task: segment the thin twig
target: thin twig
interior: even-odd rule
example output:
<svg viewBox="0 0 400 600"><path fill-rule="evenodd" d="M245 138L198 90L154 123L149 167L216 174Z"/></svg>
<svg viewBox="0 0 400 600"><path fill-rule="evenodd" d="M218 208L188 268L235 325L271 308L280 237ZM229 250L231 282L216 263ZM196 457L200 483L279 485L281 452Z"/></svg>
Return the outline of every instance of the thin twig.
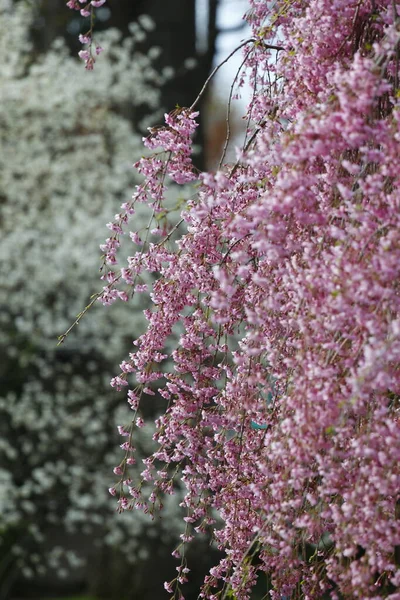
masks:
<svg viewBox="0 0 400 600"><path fill-rule="evenodd" d="M244 237L237 240L229 247L219 264L220 266L224 264L226 262L229 255L234 248L235 247L241 242L245 239L249 237L251 234L249 233L244 236Z"/></svg>
<svg viewBox="0 0 400 600"><path fill-rule="evenodd" d="M267 49L273 49L271 50L281 51L285 49L280 46L272 45L263 43L262 41L255 38L249 38L243 42L238 46L220 63L216 66L206 80L202 88L197 97L188 110L192 111L199 102L207 87L210 82L215 75L223 65L227 63L232 56L240 49L250 43L257 43Z"/></svg>
<svg viewBox="0 0 400 600"><path fill-rule="evenodd" d="M93 294L90 302L85 308L85 309L78 314L75 320L63 335L58 336L58 341L57 346L61 345L74 327L79 324L79 323L82 318L99 298L103 295L104 291Z"/></svg>
<svg viewBox="0 0 400 600"><path fill-rule="evenodd" d="M262 46L263 48L268 49L274 50L278 52L280 51L284 51L285 49L284 47L271 44L264 43L262 40L256 40L258 44Z"/></svg>
<svg viewBox="0 0 400 600"><path fill-rule="evenodd" d="M162 246L165 242L169 240L169 239L172 235L180 226L184 221L184 218L181 218L173 227L167 235L155 245L158 246Z"/></svg>
<svg viewBox="0 0 400 600"><path fill-rule="evenodd" d="M247 142L243 150L244 154L249 148L255 139L259 131L263 129L262 125L263 121L261 121ZM233 176L240 165L241 163L240 159L239 159L232 168L228 176L229 179ZM267 113L266 111L265 116Z"/></svg>
<svg viewBox="0 0 400 600"><path fill-rule="evenodd" d="M215 67L206 80L202 88L197 97L188 110L192 111L199 102L207 87L210 82L215 75L223 65L227 63L232 56L240 49L246 45L252 42L254 43L256 41L255 38L249 38L243 42L238 46L220 63Z"/></svg>
<svg viewBox="0 0 400 600"><path fill-rule="evenodd" d="M218 166L218 170L220 170L224 159L226 154L227 149L230 139L231 130L230 129L230 120L231 106L234 87L243 67L249 56L252 50L249 50L246 54L241 64L240 65L232 83L230 90L228 101L226 119L227 131L224 145L222 154Z"/></svg>

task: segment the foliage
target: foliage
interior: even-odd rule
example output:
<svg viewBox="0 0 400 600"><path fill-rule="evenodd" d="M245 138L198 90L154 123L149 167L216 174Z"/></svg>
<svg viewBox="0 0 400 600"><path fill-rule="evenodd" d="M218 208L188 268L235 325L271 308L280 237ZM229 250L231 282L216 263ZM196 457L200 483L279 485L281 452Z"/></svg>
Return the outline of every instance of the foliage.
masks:
<svg viewBox="0 0 400 600"><path fill-rule="evenodd" d="M271 576L270 598L398 598L400 581L400 532L399 505L400 461L399 390L400 324L399 315L400 223L399 171L400 133L399 56L400 24L397 3L391 0L251 0L247 18L254 36L242 44L249 80L255 92L248 108L249 136L234 165L223 165L217 173L196 173L191 164L191 138L196 126L195 104L166 115L166 126L152 131L144 144L155 153L135 164L145 179L109 226L112 232L103 248L108 271L101 299L105 304L145 291L140 277L149 272L158 275L150 292L153 308L144 312L149 324L111 384L119 390L129 386L128 401L139 413L139 420L121 428L127 455L114 470L120 479L110 492L117 496L120 509L139 508L154 512L160 492L172 492L177 479L185 482L185 529L175 555L183 558L176 578L164 586L176 598L183 598L182 584L188 579L184 547L198 533L210 528L225 557L207 575L200 596L213 600L229 596L247 600L261 570ZM142 395L156 389L165 400L165 413L157 420L154 438L160 447L146 459L141 479L125 485L135 451L136 423L141 424ZM197 180L198 194L186 202L181 218L187 229L176 243L163 206L165 189L171 181L179 183ZM140 202L149 204L152 221L146 235L130 232L134 250L127 262L117 259L120 239ZM178 325L184 330L172 351L167 347ZM149 497L143 490L144 481L154 484ZM215 511L224 523L215 528Z"/></svg>

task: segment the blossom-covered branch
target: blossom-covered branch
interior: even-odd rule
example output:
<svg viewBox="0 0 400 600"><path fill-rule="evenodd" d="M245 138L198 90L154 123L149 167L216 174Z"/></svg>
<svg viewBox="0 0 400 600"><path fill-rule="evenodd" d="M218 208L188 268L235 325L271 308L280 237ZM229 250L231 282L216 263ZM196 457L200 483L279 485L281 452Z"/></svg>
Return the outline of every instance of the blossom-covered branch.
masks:
<svg viewBox="0 0 400 600"><path fill-rule="evenodd" d="M278 0L272 3L251 0L247 19L253 30L252 42L246 42L244 60L254 93L249 110L248 140L235 165L223 165L217 173L195 173L190 162L191 137L196 125L193 107L166 115L166 126L151 133L145 144L156 153L136 163L146 180L137 189L133 199L150 203L151 220L145 240L131 231L136 250L126 264L118 265L118 240L128 226L130 203L110 226L114 233L103 248L112 271L110 301L138 288L135 278L146 272L157 274L151 285L152 309L144 311L148 325L111 385L129 388L128 398L138 420L129 427L125 457L114 470L121 480L112 488L122 509L139 508L153 512L161 492L173 492L177 477L186 485L186 524L176 556L183 556L178 576L165 589L182 599L187 570L183 547L199 532L210 531L225 556L206 578L200 597L219 600L231 593L238 599L248 599L260 571L269 574L271 598L398 598L400 582L400 521L398 514L400 479L400 323L399 308L400 230L398 157L400 152L399 54L400 27L396 3L391 0ZM158 450L147 458L141 480L125 485L133 450L132 445L144 396L158 393L166 402L165 412L156 422ZM163 193L170 180L180 183L197 181L198 192L186 203L181 216L186 229L177 240L163 208ZM149 497L143 495L143 480L154 484ZM157 215L164 226L152 228ZM223 526L214 526L217 513Z"/></svg>

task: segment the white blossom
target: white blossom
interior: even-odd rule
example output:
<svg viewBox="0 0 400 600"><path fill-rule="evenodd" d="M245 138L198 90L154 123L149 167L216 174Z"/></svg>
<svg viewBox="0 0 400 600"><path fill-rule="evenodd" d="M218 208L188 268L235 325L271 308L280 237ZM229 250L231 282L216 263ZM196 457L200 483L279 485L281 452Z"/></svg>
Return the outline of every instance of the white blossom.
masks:
<svg viewBox="0 0 400 600"><path fill-rule="evenodd" d="M141 551L137 540L144 527L151 529L151 521L141 513L134 519L117 516L107 489L113 480L112 467L116 464L115 445L116 425L130 422L132 412L118 408L114 392L106 393L117 355L123 357L127 349L125 321L135 319L133 327L141 328L142 313L121 302L106 313L95 306L59 350L56 337L65 331L101 285L96 274L101 263L99 246L106 234L104 224L130 196L135 184L132 162L141 154L142 139L134 132L130 121L124 117L144 102L156 111L159 98L156 86L162 82L152 65L151 58L135 53L132 39L121 41L119 32L111 30L98 39L105 50L98 68L89 74L76 59L71 58L62 42L56 41L55 49L31 63L33 55L28 36L32 15L29 5L0 0L0 87L3 99L0 105L0 221L1 225L0 248L0 377L2 381L0 396L0 535L12 528L16 535L7 553L19 558L15 564L26 577L43 572L43 543L50 528L64 528L68 531L98 532L97 541L124 545L131 560ZM72 567L78 565L76 555L51 548L47 563L52 568L59 566L63 554ZM143 429L137 441L139 447L151 445L151 434ZM176 509L170 505L164 531L171 530L171 517ZM134 219L143 219L139 210Z"/></svg>

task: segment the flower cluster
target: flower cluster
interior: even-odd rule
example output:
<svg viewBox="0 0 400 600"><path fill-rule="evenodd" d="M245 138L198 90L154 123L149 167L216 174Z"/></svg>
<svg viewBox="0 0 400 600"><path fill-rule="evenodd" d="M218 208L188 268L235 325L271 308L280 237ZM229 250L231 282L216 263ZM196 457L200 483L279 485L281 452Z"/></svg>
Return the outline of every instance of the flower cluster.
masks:
<svg viewBox="0 0 400 600"><path fill-rule="evenodd" d="M95 55L99 55L103 48L93 40L93 32L94 9L103 6L107 0L68 0L67 7L73 10L79 11L81 16L90 18L90 29L84 34L79 34L79 41L86 47L79 52L79 56L85 63L86 70L93 70L95 61ZM93 45L96 47L93 53Z"/></svg>
<svg viewBox="0 0 400 600"><path fill-rule="evenodd" d="M136 284L139 276L145 271L150 272L157 271L161 258L159 246L150 245L148 254L143 252L143 248L147 245L149 234L158 235L162 234L162 230L158 227L151 229L151 224L158 218L165 216L165 183L166 177L178 184L186 184L196 179L191 159L191 136L194 132L197 125L194 119L199 113L182 109L177 109L171 114L165 114L166 127L156 128L150 128L150 135L144 139L145 146L151 150L160 150L148 156L143 157L133 165L145 179L143 183L137 186L130 202L124 202L121 206L121 210L107 226L113 233L100 248L104 253L105 264L113 266L117 263L116 255L120 244L120 237L124 232L124 227L135 214L137 203L146 204L152 208L151 221L142 247L142 241L137 232L131 232L130 236L133 243L141 247L136 254L128 259L128 268L123 268L118 277L112 270L102 277L109 282L103 290L100 300L107 305L119 298L126 301L128 297L126 291L119 292L115 289L115 285L121 277L135 291L146 291L147 287L138 288ZM151 248L155 249L150 258L150 252Z"/></svg>
<svg viewBox="0 0 400 600"><path fill-rule="evenodd" d="M272 3L251 0L247 19L253 29L252 49L246 48L245 61L254 93L248 109L249 133L236 163L197 177L198 193L183 206L181 238L162 212L165 175L180 183L194 178L189 161L190 137L193 131L193 107L167 117L167 128L155 132L146 143L152 149L161 146L162 152L136 164L145 178L135 198L150 202L151 222L161 213L165 223L158 244L130 235L140 248L118 272L116 236L107 242L106 253L114 269L109 289L117 296L121 279L130 286L142 271L157 273L150 292L153 308L144 312L148 325L113 384L116 388L129 387L128 400L136 413L146 395L157 393L166 401L165 413L157 420L155 438L159 448L145 460L141 481L124 485L134 453L132 441L135 424L129 427L125 458L114 471L121 478L113 490L121 509L140 508L152 512L160 492L173 493L176 479L181 479L188 490L182 504L187 511L182 542L174 555L183 557L178 577L164 587L180 599L185 579L184 547L198 532L211 531L225 556L206 578L200 597L248 599L260 571L268 573L270 598L399 598L400 581L400 299L398 282L400 274L400 122L399 73L400 17L392 0L278 0ZM128 221L123 212L110 228L120 236ZM154 484L149 498L143 492L144 481ZM215 527L216 512L223 521L222 527Z"/></svg>

